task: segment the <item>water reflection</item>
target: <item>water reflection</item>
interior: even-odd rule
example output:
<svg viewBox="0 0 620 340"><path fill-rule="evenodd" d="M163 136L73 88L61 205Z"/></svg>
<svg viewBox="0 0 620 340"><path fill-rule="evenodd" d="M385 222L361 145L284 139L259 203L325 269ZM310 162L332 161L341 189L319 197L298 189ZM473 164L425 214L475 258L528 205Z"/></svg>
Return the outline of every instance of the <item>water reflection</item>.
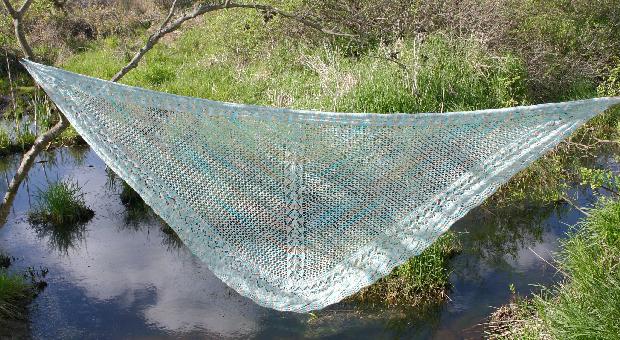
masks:
<svg viewBox="0 0 620 340"><path fill-rule="evenodd" d="M66 149L72 160L75 166L84 166L89 152L91 148L87 145L77 145Z"/></svg>
<svg viewBox="0 0 620 340"><path fill-rule="evenodd" d="M63 227L57 228L44 224L36 223L32 225L37 237L47 240L50 249L58 251L60 254L68 256L70 250L78 250L85 242L87 230L85 224L80 224L70 227Z"/></svg>
<svg viewBox="0 0 620 340"><path fill-rule="evenodd" d="M96 211L95 218L71 235L57 234L30 226L25 217L30 206L28 190L20 190L15 202L15 209L5 227L0 230L0 248L18 258L15 267L42 266L49 268L48 286L31 307L31 327L34 338L80 338L89 337L120 338L130 336L162 337L253 338L420 338L481 337L474 326L482 321L492 310L510 299L509 284L514 283L519 293L526 294L533 289L529 284L551 282L560 278L533 251L548 260L567 228L579 218L580 214L563 205L514 209L475 209L453 227L462 237L465 251L454 259L451 298L447 303L413 308L382 308L341 303L316 313L316 317L306 314L282 313L260 307L227 287L188 251L173 231L146 206L136 200L129 188L112 173L91 150L82 148L78 150L62 148L42 155L30 174L27 186L44 188L49 179L77 178L84 187L86 204ZM10 176L17 164L8 158L4 170Z"/></svg>
<svg viewBox="0 0 620 340"><path fill-rule="evenodd" d="M168 251L177 251L185 246L182 241L174 230L163 220L159 219L161 226L160 230L162 234L162 245L164 245Z"/></svg>

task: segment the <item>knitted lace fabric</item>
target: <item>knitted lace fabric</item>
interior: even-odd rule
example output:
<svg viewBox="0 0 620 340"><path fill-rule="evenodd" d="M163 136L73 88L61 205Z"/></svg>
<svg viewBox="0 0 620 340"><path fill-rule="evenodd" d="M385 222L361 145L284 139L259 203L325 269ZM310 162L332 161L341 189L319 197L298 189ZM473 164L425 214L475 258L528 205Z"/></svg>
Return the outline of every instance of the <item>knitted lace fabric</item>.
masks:
<svg viewBox="0 0 620 340"><path fill-rule="evenodd" d="M24 61L24 65L96 153L119 175L175 230L186 245L222 280L240 293L262 305L281 310L302 312L319 309L336 302L387 275L394 267L419 254L468 211L479 204L518 171L524 168L593 116L620 102L620 98L602 98L554 104L455 113L375 114L319 112L226 103L162 93L114 83Z"/></svg>

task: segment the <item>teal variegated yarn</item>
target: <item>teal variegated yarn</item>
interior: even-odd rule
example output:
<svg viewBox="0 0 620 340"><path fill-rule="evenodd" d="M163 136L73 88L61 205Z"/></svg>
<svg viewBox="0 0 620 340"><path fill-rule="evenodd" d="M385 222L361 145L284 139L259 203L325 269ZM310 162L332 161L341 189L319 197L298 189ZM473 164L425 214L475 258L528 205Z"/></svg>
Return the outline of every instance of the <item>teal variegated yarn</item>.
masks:
<svg viewBox="0 0 620 340"><path fill-rule="evenodd" d="M396 266L419 254L468 211L478 205L517 172L539 157L593 116L620 102L620 98L605 98L514 108L451 113L377 114L317 112L226 103L161 93L100 80L24 60L24 65L96 153L117 173L175 230L186 245L222 280L240 293L262 305L281 310L301 312L319 309L334 303L385 276Z"/></svg>

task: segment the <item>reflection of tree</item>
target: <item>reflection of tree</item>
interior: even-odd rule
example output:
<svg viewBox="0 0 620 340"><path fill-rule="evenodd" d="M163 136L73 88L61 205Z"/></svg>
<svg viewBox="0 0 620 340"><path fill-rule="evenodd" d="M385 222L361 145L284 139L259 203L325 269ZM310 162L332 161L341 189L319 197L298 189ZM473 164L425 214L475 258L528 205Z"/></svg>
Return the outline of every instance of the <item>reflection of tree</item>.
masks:
<svg viewBox="0 0 620 340"><path fill-rule="evenodd" d="M71 155L75 166L82 166L85 164L85 160L87 159L88 152L90 151L90 147L87 145L78 145L70 147L67 148L67 152Z"/></svg>
<svg viewBox="0 0 620 340"><path fill-rule="evenodd" d="M309 320L304 336L310 338L336 337L354 334L357 329L361 330L371 328L376 330L377 334L390 338L423 338L437 328L441 320L441 315L443 304L439 303L418 305L414 308L397 308L381 309L366 305L355 305L339 304L332 308L318 312ZM370 337L371 334L364 334Z"/></svg>
<svg viewBox="0 0 620 340"><path fill-rule="evenodd" d="M125 220L127 224L131 224L136 226L144 222L151 221L153 213L151 208L146 204L136 191L131 188L126 182L122 181L122 189L119 195L121 202L126 208Z"/></svg>
<svg viewBox="0 0 620 340"><path fill-rule="evenodd" d="M0 172L4 178L4 182L5 180L7 187L10 181L9 176L14 170L19 160L15 155L10 155L8 156L0 157Z"/></svg>
<svg viewBox="0 0 620 340"><path fill-rule="evenodd" d="M162 238L162 244L169 251L177 250L183 247L183 243L174 230L149 207L137 192L110 169L106 168L106 189L115 194L118 192L120 183L120 189L119 198L125 209L125 220L124 229L130 229L134 231L139 231L145 228L150 229L154 226L159 226Z"/></svg>
<svg viewBox="0 0 620 340"><path fill-rule="evenodd" d="M114 194L118 193L120 201L126 209L125 212L125 218L126 226L136 230L140 230L144 222L149 222L152 218L152 210L143 200L136 191L132 188L115 173L110 168L106 168L106 190ZM120 194L118 191L120 186Z"/></svg>
<svg viewBox="0 0 620 340"><path fill-rule="evenodd" d="M476 208L455 225L455 229L462 232L461 240L463 245L463 254L454 260L460 262L452 266L461 273L475 273L471 267L476 266L482 261L495 267L508 267L507 255L516 259L520 250L526 247L541 242L546 226L545 221L554 214L559 214L568 209L566 205L553 204L542 206L519 206Z"/></svg>

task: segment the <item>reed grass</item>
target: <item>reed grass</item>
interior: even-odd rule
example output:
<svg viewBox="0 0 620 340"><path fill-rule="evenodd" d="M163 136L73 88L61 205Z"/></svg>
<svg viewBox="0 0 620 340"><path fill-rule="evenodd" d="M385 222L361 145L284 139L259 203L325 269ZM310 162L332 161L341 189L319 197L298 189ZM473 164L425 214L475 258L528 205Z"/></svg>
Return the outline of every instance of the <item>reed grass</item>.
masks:
<svg viewBox="0 0 620 340"><path fill-rule="evenodd" d="M84 196L78 183L68 180L64 180L52 183L44 190L39 190L36 207L29 213L29 221L34 224L48 225L54 227L65 227L69 228L86 222L94 216L94 211L87 207L84 200Z"/></svg>

